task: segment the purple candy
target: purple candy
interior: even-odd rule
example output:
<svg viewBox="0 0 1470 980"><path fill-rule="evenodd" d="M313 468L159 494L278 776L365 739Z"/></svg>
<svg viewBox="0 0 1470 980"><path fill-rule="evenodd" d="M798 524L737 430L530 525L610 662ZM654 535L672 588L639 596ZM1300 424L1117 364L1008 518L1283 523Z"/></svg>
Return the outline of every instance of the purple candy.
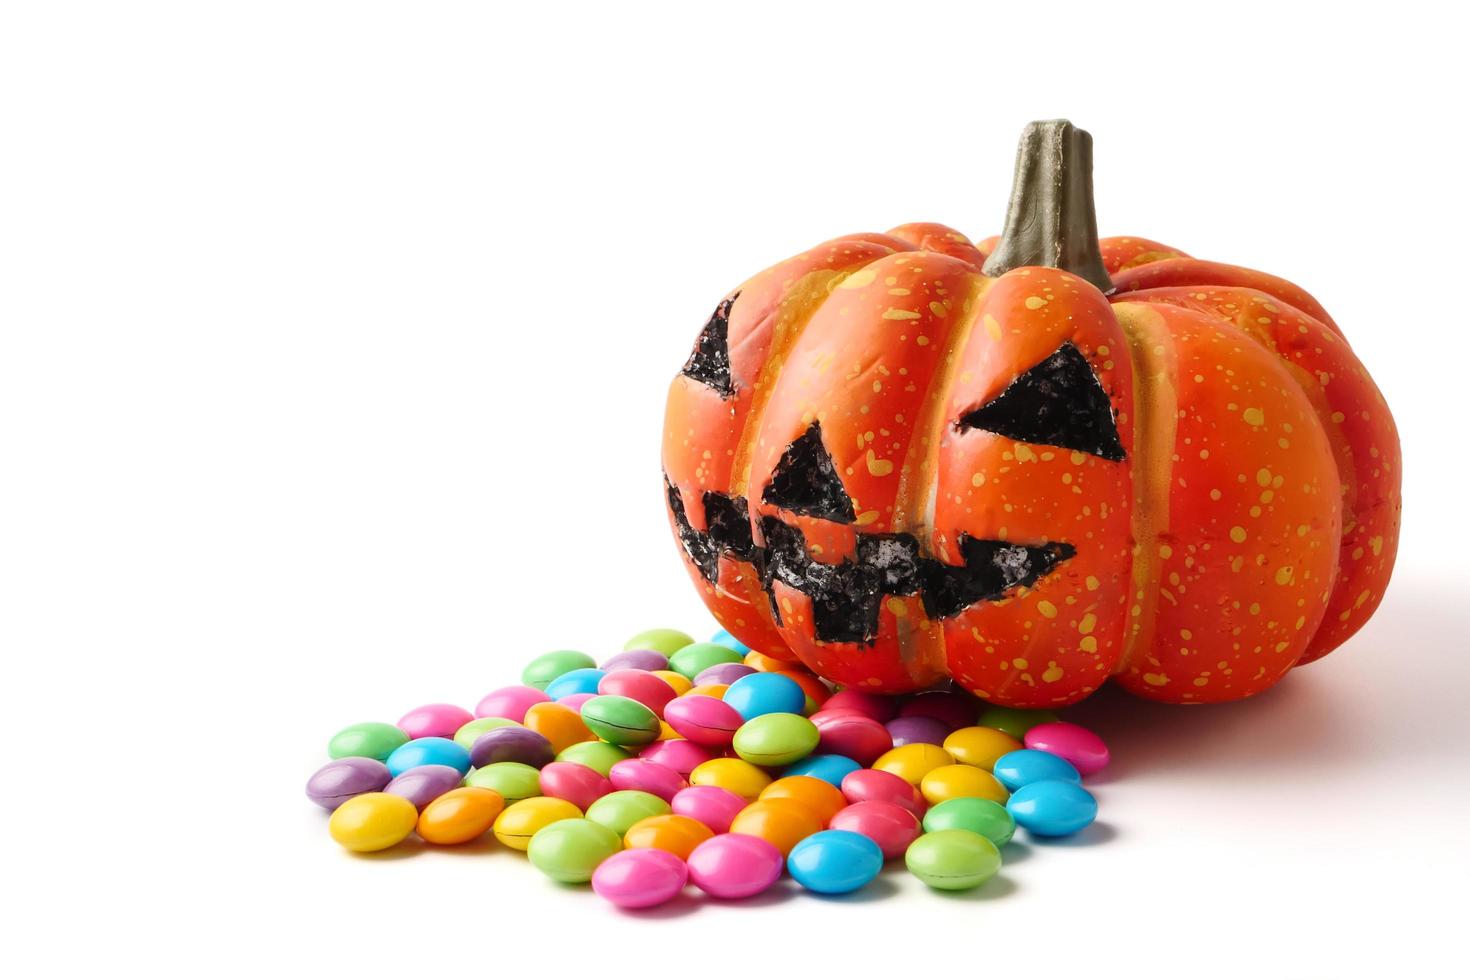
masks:
<svg viewBox="0 0 1470 980"><path fill-rule="evenodd" d="M328 810L335 810L340 804L353 797L364 793L381 791L391 781L391 776L385 764L377 760L363 757L344 757L327 763L311 776L306 786L306 793L309 799Z"/></svg>
<svg viewBox="0 0 1470 980"><path fill-rule="evenodd" d="M386 785L384 792L404 797L420 809L439 797L460 785L463 778L458 770L450 766L429 764L412 768L403 772Z"/></svg>
<svg viewBox="0 0 1470 980"><path fill-rule="evenodd" d="M616 654L599 665L600 669L607 671L630 668L651 671L668 669L668 658L663 654L650 650L631 650Z"/></svg>
<svg viewBox="0 0 1470 980"><path fill-rule="evenodd" d="M470 751L471 765L477 768L501 762L514 762L526 764L538 769L554 760L555 752L549 740L539 733L519 726L504 726L486 732L478 737L473 744Z"/></svg>
<svg viewBox="0 0 1470 980"><path fill-rule="evenodd" d="M718 684L728 685L741 677L757 672L753 668L741 663L722 663L713 665L698 673L694 680L695 685Z"/></svg>
<svg viewBox="0 0 1470 980"><path fill-rule="evenodd" d="M923 743L942 745L950 730L944 723L932 718L921 716L896 717L885 724L892 738L894 747L915 743Z"/></svg>

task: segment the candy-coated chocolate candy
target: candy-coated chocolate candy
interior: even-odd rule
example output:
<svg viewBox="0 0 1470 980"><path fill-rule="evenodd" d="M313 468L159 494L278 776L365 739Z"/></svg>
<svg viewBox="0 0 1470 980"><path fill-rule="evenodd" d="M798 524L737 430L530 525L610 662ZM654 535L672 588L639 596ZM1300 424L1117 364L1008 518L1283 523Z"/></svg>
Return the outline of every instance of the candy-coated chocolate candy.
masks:
<svg viewBox="0 0 1470 980"><path fill-rule="evenodd" d="M1067 780L1045 780L1027 784L1014 791L1006 805L1017 823L1033 834L1041 836L1067 836L1083 829L1094 821L1097 811L1096 799L1078 783Z"/></svg>
<svg viewBox="0 0 1470 980"><path fill-rule="evenodd" d="M894 748L875 761L872 768L897 775L915 786L919 786L925 775L933 769L954 764L954 758L938 745L922 742L916 742Z"/></svg>
<svg viewBox="0 0 1470 980"><path fill-rule="evenodd" d="M416 828L420 837L429 843L447 845L460 844L476 839L489 831L504 806L502 798L493 790L474 787L461 787L452 790L432 801L421 811Z"/></svg>
<svg viewBox="0 0 1470 980"><path fill-rule="evenodd" d="M540 777L541 792L546 796L566 800L585 812L596 800L614 791L614 784L608 777L585 765L573 762L553 762L541 768Z"/></svg>
<svg viewBox="0 0 1470 980"><path fill-rule="evenodd" d="M554 760L555 753L550 742L541 734L517 725L498 727L482 735L475 741L470 750L471 764L477 768L499 762L519 762L539 769Z"/></svg>
<svg viewBox="0 0 1470 980"><path fill-rule="evenodd" d="M905 701L899 711L899 717L927 717L938 721L949 731L974 725L980 711L980 702L967 692L956 690L946 691L931 691L918 694Z"/></svg>
<svg viewBox="0 0 1470 980"><path fill-rule="evenodd" d="M365 722L349 726L336 733L329 742L328 753L331 758L362 757L384 761L398 748L410 740L410 736L397 726L376 722Z"/></svg>
<svg viewBox="0 0 1470 980"><path fill-rule="evenodd" d="M540 829L531 840L527 852L531 863L549 877L562 883L577 884L589 882L597 868L607 859L620 851L621 845L617 835L601 824L582 818L570 818L555 822Z"/></svg>
<svg viewBox="0 0 1470 980"><path fill-rule="evenodd" d="M386 761L388 769L395 777L414 767L430 765L442 765L457 769L462 776L471 768L470 752L450 738L436 737L426 737L412 740L401 745L390 754Z"/></svg>
<svg viewBox="0 0 1470 980"><path fill-rule="evenodd" d="M762 790L758 800L783 799L792 799L806 807L816 815L823 827L839 811L846 807L848 803L841 791L830 783L816 777L796 775L779 778Z"/></svg>
<svg viewBox="0 0 1470 980"><path fill-rule="evenodd" d="M521 683L526 686L544 690L551 681L574 670L596 666L594 659L586 653L573 650L556 650L541 655L530 661L522 671Z"/></svg>
<svg viewBox="0 0 1470 980"><path fill-rule="evenodd" d="M624 651L641 650L651 650L668 656L694 643L694 639L687 634L674 629L657 628L642 632L629 639L624 646Z"/></svg>
<svg viewBox="0 0 1470 980"><path fill-rule="evenodd" d="M648 744L656 740L660 732L659 719L652 709L628 697L603 693L593 698L582 707L581 718L588 730L605 741L625 747L635 747Z"/></svg>
<svg viewBox="0 0 1470 980"><path fill-rule="evenodd" d="M476 706L475 713L476 717L494 717L505 718L517 723L522 723L529 708L536 704L548 702L552 700L543 690L525 685L514 685L495 690L483 697Z"/></svg>
<svg viewBox="0 0 1470 980"><path fill-rule="evenodd" d="M1049 752L1071 763L1082 777L1091 775L1106 767L1110 759L1109 752L1104 742L1092 731L1077 725L1065 722L1046 722L1030 728L1026 733L1024 743L1026 748Z"/></svg>
<svg viewBox="0 0 1470 980"><path fill-rule="evenodd" d="M525 713L524 726L545 736L558 754L570 745L596 738L584 722L579 711L562 704L552 702L532 705Z"/></svg>
<svg viewBox="0 0 1470 980"><path fill-rule="evenodd" d="M783 660L761 652L752 650L744 655L743 662L757 671L778 671L787 669L793 666L794 661Z"/></svg>
<svg viewBox="0 0 1470 980"><path fill-rule="evenodd" d="M782 853L767 841L753 836L727 833L713 837L697 846L687 860L690 880L703 891L715 898L736 899L751 897L767 890L780 878L784 862Z"/></svg>
<svg viewBox="0 0 1470 980"><path fill-rule="evenodd" d="M736 709L745 720L775 713L801 714L806 702L806 693L796 681L782 673L751 673L732 681L722 699Z"/></svg>
<svg viewBox="0 0 1470 980"><path fill-rule="evenodd" d="M593 890L601 897L622 908L638 909L658 906L672 899L682 891L688 879L688 870L684 860L664 850L643 848L613 854L598 865L591 879Z"/></svg>
<svg viewBox="0 0 1470 980"><path fill-rule="evenodd" d="M664 720L677 732L686 739L697 744L714 748L723 748L731 745L735 732L745 722L738 711L718 698L691 693L679 697L667 703L664 713Z"/></svg>
<svg viewBox="0 0 1470 980"><path fill-rule="evenodd" d="M1012 736L998 729L981 726L971 726L954 731L944 740L943 747L960 763L988 770L992 769L996 759L1022 747L1020 742Z"/></svg>
<svg viewBox="0 0 1470 980"><path fill-rule="evenodd" d="M689 817L671 813L647 817L632 825L624 835L623 846L628 849L641 848L653 848L666 851L677 856L682 860L687 859L696 846L713 837L713 832L705 825Z"/></svg>
<svg viewBox="0 0 1470 980"><path fill-rule="evenodd" d="M754 669L742 663L719 663L707 668L699 673L694 679L694 684L722 684L729 685L740 678L756 673Z"/></svg>
<svg viewBox="0 0 1470 980"><path fill-rule="evenodd" d="M646 818L671 813L670 804L659 797L641 791L621 790L612 792L593 803L586 811L586 817L607 827L616 833L621 839L633 825Z"/></svg>
<svg viewBox="0 0 1470 980"><path fill-rule="evenodd" d="M889 802L907 809L917 815L923 815L927 804L917 788L902 777L894 773L872 769L861 769L852 772L843 778L840 787L844 796L849 803L872 801Z"/></svg>
<svg viewBox="0 0 1470 980"><path fill-rule="evenodd" d="M412 738L433 737L453 738L460 727L474 720L472 713L462 707L445 703L437 703L422 706L414 709L407 713L399 720L398 727Z"/></svg>
<svg viewBox="0 0 1470 980"><path fill-rule="evenodd" d="M781 766L803 759L811 753L819 741L819 733L810 720L799 714L791 713L762 714L747 721L736 731L731 745L742 759L761 766ZM754 675L763 677L777 675Z"/></svg>
<svg viewBox="0 0 1470 980"><path fill-rule="evenodd" d="M751 648L746 644L736 638L727 630L722 629L711 637L710 642L725 646L742 655L749 653Z"/></svg>
<svg viewBox="0 0 1470 980"><path fill-rule="evenodd" d="M738 758L717 758L701 764L691 772L689 779L690 785L713 785L729 790L749 802L754 801L762 790L771 782L771 778L757 766Z"/></svg>
<svg viewBox="0 0 1470 980"><path fill-rule="evenodd" d="M921 833L920 821L911 811L893 803L878 801L867 801L849 805L834 815L829 822L830 829L851 831L867 837L877 843L886 860L903 855L908 847Z"/></svg>
<svg viewBox="0 0 1470 980"><path fill-rule="evenodd" d="M787 767L783 772L784 776L806 775L821 779L835 786L840 786L844 778L850 773L862 768L855 760L841 755L824 754L810 756Z"/></svg>
<svg viewBox="0 0 1470 980"><path fill-rule="evenodd" d="M1051 753L1033 749L1021 749L1008 753L996 760L992 770L996 778L1008 789L1012 791L1030 783L1046 780L1061 780L1081 782L1080 774L1072 764Z"/></svg>
<svg viewBox="0 0 1470 980"><path fill-rule="evenodd" d="M616 763L612 768L609 775L613 787L619 790L636 790L650 793L670 802L674 795L687 785L685 778L672 768L643 758L635 758Z"/></svg>
<svg viewBox="0 0 1470 980"><path fill-rule="evenodd" d="M450 766L432 764L413 767L403 772L388 783L383 792L399 796L409 800L416 808L421 809L434 800L460 786L464 777L460 771Z"/></svg>
<svg viewBox="0 0 1470 980"><path fill-rule="evenodd" d="M934 805L951 799L971 797L993 800L1003 804L1009 795L1005 786L992 774L980 768L957 764L936 767L925 774L920 783L920 790L929 804Z"/></svg>
<svg viewBox="0 0 1470 980"><path fill-rule="evenodd" d="M359 852L369 852L383 850L400 842L412 832L418 820L418 811L409 801L400 796L379 792L369 792L346 800L334 810L329 821L329 833L342 847Z"/></svg>
<svg viewBox="0 0 1470 980"><path fill-rule="evenodd" d="M811 809L789 797L757 801L746 806L730 824L730 832L759 837L771 843L784 855L788 855L798 842L822 830L822 821Z"/></svg>
<svg viewBox="0 0 1470 980"><path fill-rule="evenodd" d="M982 726L1001 730L1017 739L1023 739L1028 730L1038 724L1056 722L1058 717L1052 712L1044 710L1010 708L998 706L987 706L981 714L978 723Z"/></svg>
<svg viewBox="0 0 1470 980"><path fill-rule="evenodd" d="M919 743L941 745L951 731L944 723L932 718L921 716L896 717L885 724L886 728L895 747Z"/></svg>
<svg viewBox="0 0 1470 980"><path fill-rule="evenodd" d="M853 759L863 765L869 765L894 746L891 735L883 724L870 717L845 709L834 714L825 709L810 718L819 731L818 752L842 755Z"/></svg>
<svg viewBox="0 0 1470 980"><path fill-rule="evenodd" d="M728 685L719 683L693 684L687 694L699 696L706 696L721 699L728 688Z"/></svg>
<svg viewBox="0 0 1470 980"><path fill-rule="evenodd" d="M958 829L967 830L985 837L998 847L1002 847L1012 839L1015 829L1015 821L1007 808L993 800L975 797L961 797L942 802L929 809L922 819L924 832Z"/></svg>
<svg viewBox="0 0 1470 980"><path fill-rule="evenodd" d="M539 771L521 763L503 762L476 769L466 777L465 784L469 786L491 789L500 794L507 805L540 795Z"/></svg>
<svg viewBox="0 0 1470 980"><path fill-rule="evenodd" d="M580 693L596 694L600 683L605 674L602 669L594 667L585 667L570 671L552 680L546 685L545 692L550 699L557 700L566 696Z"/></svg>
<svg viewBox="0 0 1470 980"><path fill-rule="evenodd" d="M842 894L854 891L869 883L881 870L884 860L883 854L878 844L863 835L845 830L826 830L812 835L799 843L791 850L787 860L787 868L796 881L809 890L825 894Z"/></svg>
<svg viewBox="0 0 1470 980"><path fill-rule="evenodd" d="M669 660L670 668L692 679L709 667L722 663L739 663L743 661L742 655L722 645L710 643L691 643L670 655Z"/></svg>
<svg viewBox="0 0 1470 980"><path fill-rule="evenodd" d="M666 669L651 671L656 676L668 683L678 697L689 693L693 686L692 680L677 672Z"/></svg>
<svg viewBox="0 0 1470 980"><path fill-rule="evenodd" d="M882 723L889 721L896 716L899 707L897 699L890 697L849 688L836 691L823 705L824 710L849 709Z"/></svg>
<svg viewBox="0 0 1470 980"><path fill-rule="evenodd" d="M453 737L456 742L466 749L472 749L475 742L481 735L498 728L520 724L507 718L488 716L475 719L459 728Z"/></svg>
<svg viewBox="0 0 1470 980"><path fill-rule="evenodd" d="M686 787L675 794L670 803L673 812L694 819L708 827L716 834L727 833L735 817L747 806L747 800L726 789L711 785Z"/></svg>
<svg viewBox="0 0 1470 980"><path fill-rule="evenodd" d="M714 752L689 740L680 737L675 739L656 742L640 750L639 757L672 769L687 781L690 773L699 765L716 757Z"/></svg>
<svg viewBox="0 0 1470 980"><path fill-rule="evenodd" d="M946 829L923 834L909 846L905 855L905 862L910 872L930 887L950 891L967 890L978 886L993 876L1000 869L1001 859L997 846L984 836L964 829Z"/></svg>
<svg viewBox="0 0 1470 980"><path fill-rule="evenodd" d="M334 810L348 799L365 793L381 791L390 781L392 777L385 764L378 760L364 757L346 757L329 762L310 777L306 786L306 795L316 804L328 810Z"/></svg>
<svg viewBox="0 0 1470 980"><path fill-rule="evenodd" d="M627 650L616 654L608 658L599 665L605 671L609 672L620 669L637 669L651 672L664 671L668 669L668 659L666 655L657 651L645 650Z"/></svg>
<svg viewBox="0 0 1470 980"><path fill-rule="evenodd" d="M557 699L556 703L560 704L580 713L582 707L590 700L598 695L590 693L580 692L565 695Z"/></svg>
<svg viewBox="0 0 1470 980"><path fill-rule="evenodd" d="M661 678L648 671L630 668L621 668L606 673L598 685L597 694L602 695L619 695L630 699L646 707L656 715L662 715L665 705L677 695L674 688Z"/></svg>
<svg viewBox="0 0 1470 980"><path fill-rule="evenodd" d="M552 797L538 796L517 801L506 806L494 821L493 830L496 839L506 846L517 850L526 851L534 835L543 828L561 820L582 817L582 811L568 801Z"/></svg>
<svg viewBox="0 0 1470 980"><path fill-rule="evenodd" d="M617 762L632 757L630 751L599 740L592 740L572 744L557 754L556 761L579 763L595 770L605 776L609 774L612 766Z"/></svg>

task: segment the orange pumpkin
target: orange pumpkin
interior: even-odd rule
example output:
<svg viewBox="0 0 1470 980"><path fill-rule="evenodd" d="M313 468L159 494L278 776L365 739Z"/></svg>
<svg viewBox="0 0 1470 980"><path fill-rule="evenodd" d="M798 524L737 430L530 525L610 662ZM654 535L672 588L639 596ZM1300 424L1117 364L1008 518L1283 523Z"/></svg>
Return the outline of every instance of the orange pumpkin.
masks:
<svg viewBox="0 0 1470 980"><path fill-rule="evenodd" d="M1032 124L1023 136L1005 234L977 245L946 226L922 223L835 239L759 273L722 300L669 393L662 455L669 517L690 574L716 619L737 638L773 658L796 659L832 682L882 692L907 692L950 678L984 699L1018 707L1075 703L1112 677L1134 693L1166 702L1214 702L1250 696L1343 643L1378 607L1394 563L1400 516L1400 445L1387 404L1326 311L1300 287L1262 272L1201 260L1143 238L1097 239L1091 194L1091 138L1061 121Z"/></svg>

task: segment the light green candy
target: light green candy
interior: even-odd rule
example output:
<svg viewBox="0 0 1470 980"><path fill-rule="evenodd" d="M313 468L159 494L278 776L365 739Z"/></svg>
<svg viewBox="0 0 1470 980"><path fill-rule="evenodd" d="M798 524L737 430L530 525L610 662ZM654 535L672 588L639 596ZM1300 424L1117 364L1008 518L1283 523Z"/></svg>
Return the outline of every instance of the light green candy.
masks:
<svg viewBox="0 0 1470 980"><path fill-rule="evenodd" d="M649 817L672 813L669 803L659 797L647 792L634 790L620 790L608 794L594 801L588 808L585 814L587 819L603 825L622 838L636 822Z"/></svg>
<svg viewBox="0 0 1470 980"><path fill-rule="evenodd" d="M494 790L501 795L506 806L518 801L541 795L538 770L531 766L517 762L499 762L473 770L465 780L465 785Z"/></svg>
<svg viewBox="0 0 1470 980"><path fill-rule="evenodd" d="M979 834L964 829L945 829L924 834L911 843L905 854L905 862L910 872L932 888L949 891L961 891L977 887L993 876L1001 867L1001 857L995 844Z"/></svg>
<svg viewBox="0 0 1470 980"><path fill-rule="evenodd" d="M637 650L652 650L669 656L681 649L694 643L694 638L680 631L662 628L656 628L639 633L627 641L624 646L624 651Z"/></svg>
<svg viewBox="0 0 1470 980"><path fill-rule="evenodd" d="M632 753L610 743L598 740L578 743L569 746L556 756L556 761L579 763L595 770L605 777L609 775L611 767L618 762L633 757Z"/></svg>
<svg viewBox="0 0 1470 980"><path fill-rule="evenodd" d="M669 656L670 669L681 674L692 681L698 674L709 667L724 663L742 663L744 657L719 643L689 643Z"/></svg>
<svg viewBox="0 0 1470 980"><path fill-rule="evenodd" d="M733 747L738 756L746 761L759 766L780 766L795 762L809 755L817 746L820 736L817 728L811 721L800 715L780 712L762 715L747 721L736 731L733 740Z"/></svg>
<svg viewBox="0 0 1470 980"><path fill-rule="evenodd" d="M592 733L605 741L618 746L642 746L656 741L661 731L659 718L651 709L633 699L619 695L599 695L588 700L582 705L580 713L583 722Z"/></svg>
<svg viewBox="0 0 1470 980"><path fill-rule="evenodd" d="M408 734L396 726L379 722L365 722L345 727L330 739L327 752L332 760L347 757L365 757L384 762L393 751L410 740Z"/></svg>
<svg viewBox="0 0 1470 980"><path fill-rule="evenodd" d="M623 848L619 835L604 825L585 818L572 818L556 821L537 831L532 838L527 852L531 863L549 877L559 882L576 884L589 882L598 864Z"/></svg>
<svg viewBox="0 0 1470 980"><path fill-rule="evenodd" d="M1055 713L1045 710L1021 709L996 706L989 706L983 712L978 720L978 725L1000 730L1019 740L1023 740L1026 732L1036 725L1058 721L1058 717Z"/></svg>
<svg viewBox="0 0 1470 980"><path fill-rule="evenodd" d="M548 683L565 673L576 669L596 667L596 662L592 657L583 652L571 650L557 650L540 655L527 664L522 673L521 680L524 685L544 690Z"/></svg>
<svg viewBox="0 0 1470 980"><path fill-rule="evenodd" d="M1006 807L989 799L974 797L961 797L947 800L935 805L926 812L923 819L923 829L927 832L957 829L970 831L989 839L997 848L1002 847L1012 839L1015 829L1015 820Z"/></svg>
<svg viewBox="0 0 1470 980"><path fill-rule="evenodd" d="M453 737L454 741L466 749L473 748L475 740L488 731L498 728L517 724L509 719L492 716L474 719L459 728Z"/></svg>

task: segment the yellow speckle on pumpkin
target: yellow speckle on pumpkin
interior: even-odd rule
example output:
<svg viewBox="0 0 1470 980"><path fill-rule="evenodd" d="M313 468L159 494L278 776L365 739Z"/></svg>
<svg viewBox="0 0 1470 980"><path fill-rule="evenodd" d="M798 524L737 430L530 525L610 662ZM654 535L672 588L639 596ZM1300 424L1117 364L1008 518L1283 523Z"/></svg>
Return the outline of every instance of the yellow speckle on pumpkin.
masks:
<svg viewBox="0 0 1470 980"><path fill-rule="evenodd" d="M1092 632L1095 627L1098 619L1094 613L1089 612L1083 616L1078 625L1078 630L1083 634L1088 634Z"/></svg>
<svg viewBox="0 0 1470 980"><path fill-rule="evenodd" d="M1144 682L1152 686L1161 686L1166 685L1169 681L1167 674L1153 673L1144 673L1143 678Z"/></svg>
<svg viewBox="0 0 1470 980"><path fill-rule="evenodd" d="M984 472L978 472L973 474L971 478L972 486L977 487L984 485L986 478Z"/></svg>
<svg viewBox="0 0 1470 980"><path fill-rule="evenodd" d="M1242 543L1246 540L1247 534L1244 528L1238 525L1232 527L1229 532L1230 539L1237 544Z"/></svg>
<svg viewBox="0 0 1470 980"><path fill-rule="evenodd" d="M1088 635L1083 637L1079 643L1079 648L1083 651L1089 653L1096 653L1098 646L1098 642L1095 636Z"/></svg>
<svg viewBox="0 0 1470 980"><path fill-rule="evenodd" d="M1028 661L1024 658L1016 658L1012 660L1012 666L1018 670L1026 670L1029 665Z"/></svg>
<svg viewBox="0 0 1470 980"><path fill-rule="evenodd" d="M1380 556L1383 545L1383 538L1380 536L1375 536L1369 539L1369 546L1375 556Z"/></svg>
<svg viewBox="0 0 1470 980"><path fill-rule="evenodd" d="M902 617L907 615L907 607L903 600L897 597L889 596L885 603L889 611L895 616Z"/></svg>
<svg viewBox="0 0 1470 980"><path fill-rule="evenodd" d="M889 308L882 314L882 318L886 320L911 320L920 318L920 314L916 311L906 310L895 308Z"/></svg>
<svg viewBox="0 0 1470 980"><path fill-rule="evenodd" d="M1001 340L1002 333L1001 328L998 322L991 314L988 313L983 316L983 324L988 335L992 340L997 341Z"/></svg>
<svg viewBox="0 0 1470 980"><path fill-rule="evenodd" d="M1061 679L1065 672L1053 662L1042 673L1041 677L1044 682L1053 683Z"/></svg>
<svg viewBox="0 0 1470 980"><path fill-rule="evenodd" d="M1263 425L1265 421L1264 414L1261 409L1253 407L1245 409L1241 415L1248 425L1259 426Z"/></svg>
<svg viewBox="0 0 1470 980"><path fill-rule="evenodd" d="M1048 301L1042 297L1033 295L1026 298L1024 302L1025 307L1030 310L1036 310L1046 305Z"/></svg>
<svg viewBox="0 0 1470 980"><path fill-rule="evenodd" d="M880 477L888 475L893 471L894 465L892 461L884 459L878 458L873 450L869 449L866 457L867 467L870 473L876 477Z"/></svg>
<svg viewBox="0 0 1470 980"><path fill-rule="evenodd" d="M1293 566L1283 566L1275 572L1275 580L1278 585L1287 585L1292 581Z"/></svg>
<svg viewBox="0 0 1470 980"><path fill-rule="evenodd" d="M1037 607L1038 611L1045 617L1049 619L1056 617L1058 612L1057 607L1051 602L1044 599L1038 602Z"/></svg>
<svg viewBox="0 0 1470 980"><path fill-rule="evenodd" d="M1088 576L1085 581L1086 588L1090 591L1096 591L1100 586L1100 580L1095 576Z"/></svg>
<svg viewBox="0 0 1470 980"><path fill-rule="evenodd" d="M929 304L929 309L934 316L941 318L947 316L948 311L939 301L931 301Z"/></svg>
<svg viewBox="0 0 1470 980"><path fill-rule="evenodd" d="M855 523L859 526L865 526L873 523L878 520L880 513L876 510L868 510L857 515Z"/></svg>
<svg viewBox="0 0 1470 980"><path fill-rule="evenodd" d="M872 283L876 277L876 272L871 269L862 269L843 280L838 288L847 289L859 289Z"/></svg>

